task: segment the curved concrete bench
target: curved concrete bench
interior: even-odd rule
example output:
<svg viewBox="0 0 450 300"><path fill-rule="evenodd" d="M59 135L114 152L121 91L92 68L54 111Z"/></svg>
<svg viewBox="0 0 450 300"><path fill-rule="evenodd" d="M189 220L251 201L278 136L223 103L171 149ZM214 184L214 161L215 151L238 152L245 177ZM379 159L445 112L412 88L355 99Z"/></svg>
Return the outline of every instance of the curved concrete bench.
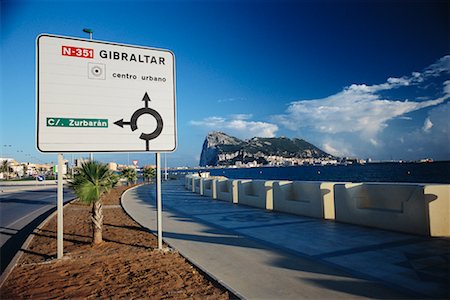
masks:
<svg viewBox="0 0 450 300"><path fill-rule="evenodd" d="M273 185L273 210L305 216L308 216L317 218L334 219L335 215L333 189L335 183L329 182L310 182L288 181L276 181Z"/></svg>
<svg viewBox="0 0 450 300"><path fill-rule="evenodd" d="M206 196L215 197L220 200L271 210L324 219L334 219L338 221L377 228L429 236L439 236L450 237L450 184L354 183L318 182L243 180L233 180L225 178L201 178L192 174L185 182L186 188Z"/></svg>
<svg viewBox="0 0 450 300"><path fill-rule="evenodd" d="M213 178L204 178L202 182L203 186L202 191L203 191L203 195L206 196L216 199L217 197L216 187L217 179Z"/></svg>
<svg viewBox="0 0 450 300"><path fill-rule="evenodd" d="M238 180L233 180L222 178L224 179L217 179L216 184L217 199L225 201L234 203L238 203L237 184Z"/></svg>
<svg viewBox="0 0 450 300"><path fill-rule="evenodd" d="M343 222L392 230L405 232L415 234L437 236L450 236L450 219L449 196L450 185L412 184L382 183L350 183L346 184L336 184L334 190L335 194L336 220Z"/></svg>
<svg viewBox="0 0 450 300"><path fill-rule="evenodd" d="M274 181L256 180L238 180L238 203L254 207L263 208L269 210L273 210L273 185Z"/></svg>

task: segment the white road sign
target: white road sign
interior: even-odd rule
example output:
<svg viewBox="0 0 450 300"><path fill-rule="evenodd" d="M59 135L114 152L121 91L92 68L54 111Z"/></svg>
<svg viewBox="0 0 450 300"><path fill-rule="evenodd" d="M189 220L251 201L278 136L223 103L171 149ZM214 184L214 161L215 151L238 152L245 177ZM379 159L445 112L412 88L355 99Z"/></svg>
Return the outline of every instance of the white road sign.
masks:
<svg viewBox="0 0 450 300"><path fill-rule="evenodd" d="M42 152L136 152L140 151L163 152L175 151L176 146L175 62L173 52L166 50L51 35L40 35L37 39L37 148Z"/></svg>

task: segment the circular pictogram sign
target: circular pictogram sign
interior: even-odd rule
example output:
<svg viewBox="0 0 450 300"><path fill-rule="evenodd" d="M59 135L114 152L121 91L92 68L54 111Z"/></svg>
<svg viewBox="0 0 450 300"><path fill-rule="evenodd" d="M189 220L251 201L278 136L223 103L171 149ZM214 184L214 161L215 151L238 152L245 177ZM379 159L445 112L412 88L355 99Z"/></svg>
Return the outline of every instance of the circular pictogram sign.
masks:
<svg viewBox="0 0 450 300"><path fill-rule="evenodd" d="M151 101L146 91L142 101L146 102L145 103L145 107L137 110L133 113L129 122L121 120L114 122L114 124L119 126L119 127L123 128L123 125L130 125L131 131L138 130L137 121L139 117L145 114L149 114L155 118L157 125L154 131L147 133L141 133L140 138L146 142L146 151L149 151L149 141L154 139L158 137L161 133L163 129L163 125L164 123L161 116L157 111L153 109L148 107L148 103Z"/></svg>

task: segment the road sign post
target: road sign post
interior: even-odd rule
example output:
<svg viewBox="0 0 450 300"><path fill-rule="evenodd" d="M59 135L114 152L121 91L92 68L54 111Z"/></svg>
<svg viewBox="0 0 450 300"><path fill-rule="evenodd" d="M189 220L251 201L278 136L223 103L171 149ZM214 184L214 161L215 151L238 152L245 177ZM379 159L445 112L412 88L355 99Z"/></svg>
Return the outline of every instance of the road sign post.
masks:
<svg viewBox="0 0 450 300"><path fill-rule="evenodd" d="M62 153L91 152L156 152L157 168L158 248L162 250L161 199L161 179L160 152L175 152L177 140L175 90L175 61L173 53L168 50L44 34L37 37L36 60L37 88L36 92L37 122L36 138L38 151L49 153L58 153L58 205L61 201L61 208L58 207L58 235L58 258L62 257Z"/></svg>
<svg viewBox="0 0 450 300"><path fill-rule="evenodd" d="M160 153L156 153L155 159L156 161L156 195L157 217L157 228L158 246L158 250L162 250L163 247L162 242L162 209L161 188L161 166Z"/></svg>
<svg viewBox="0 0 450 300"><path fill-rule="evenodd" d="M63 162L63 154L59 152L58 157L58 164L57 168L58 172L57 177L57 258L60 259L63 257Z"/></svg>

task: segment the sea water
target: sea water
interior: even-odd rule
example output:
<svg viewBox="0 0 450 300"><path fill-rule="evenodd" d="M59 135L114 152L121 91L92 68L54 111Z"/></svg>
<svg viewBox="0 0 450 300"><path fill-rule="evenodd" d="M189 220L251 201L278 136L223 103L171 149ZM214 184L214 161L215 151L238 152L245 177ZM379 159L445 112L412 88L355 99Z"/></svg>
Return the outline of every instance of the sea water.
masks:
<svg viewBox="0 0 450 300"><path fill-rule="evenodd" d="M416 183L450 183L450 161L442 161L444 162L420 163L371 163L363 165L358 164L330 166L303 166L281 167L234 168L206 169L201 171L209 172L213 176L223 176L234 179L253 179L276 180L307 181L355 182L393 182Z"/></svg>

